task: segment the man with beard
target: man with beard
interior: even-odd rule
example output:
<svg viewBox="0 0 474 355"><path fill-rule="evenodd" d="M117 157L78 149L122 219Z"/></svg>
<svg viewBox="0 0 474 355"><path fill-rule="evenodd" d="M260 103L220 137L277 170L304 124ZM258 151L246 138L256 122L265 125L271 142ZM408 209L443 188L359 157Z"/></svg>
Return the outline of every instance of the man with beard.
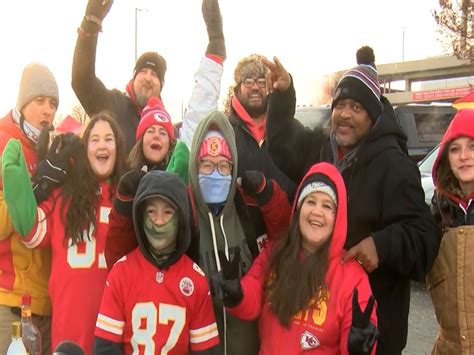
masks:
<svg viewBox="0 0 474 355"><path fill-rule="evenodd" d="M257 170L262 172L267 179L275 179L291 200L296 185L275 165L267 150L266 143L266 114L268 98L266 76L267 70L262 61L262 56L255 54L240 59L234 72L234 85L227 103L229 120L234 129L239 161L238 174L240 178L245 170Z"/></svg>
<svg viewBox="0 0 474 355"><path fill-rule="evenodd" d="M286 70L275 57L274 63L264 60L272 72L273 92L269 98L267 131L269 143L269 150L279 167L293 179L298 182L311 164L322 161L334 164L342 176L347 189L347 235L344 247L347 251L343 259L344 263L354 258L366 270L377 305L378 328L380 332L376 354L385 355L400 355L407 341L410 300L410 279L424 282L427 273L431 268L437 254L440 242L440 233L425 201L420 179L420 173L416 165L407 155L406 134L398 123L396 115L391 104L381 92L373 50L365 45L356 52L357 66L344 73L336 87L331 107L332 113L330 129L307 129L296 119L286 119L295 111L296 97L292 79Z"/></svg>
<svg viewBox="0 0 474 355"><path fill-rule="evenodd" d="M113 0L89 0L83 20L78 30L78 36L74 54L72 72L72 87L82 105L89 116L104 110L114 113L125 139L127 154L135 143L135 135L142 111L151 96L155 96L161 99L161 92L164 85L164 80L166 69L166 61L161 55L155 52L147 52L142 54L136 62L132 78L127 85L125 93L116 89L108 90L102 82L95 75L95 63L98 35L102 28L102 22L112 6ZM208 45L205 56L221 65L226 56L221 16L217 0L204 0L202 7L209 38Z"/></svg>

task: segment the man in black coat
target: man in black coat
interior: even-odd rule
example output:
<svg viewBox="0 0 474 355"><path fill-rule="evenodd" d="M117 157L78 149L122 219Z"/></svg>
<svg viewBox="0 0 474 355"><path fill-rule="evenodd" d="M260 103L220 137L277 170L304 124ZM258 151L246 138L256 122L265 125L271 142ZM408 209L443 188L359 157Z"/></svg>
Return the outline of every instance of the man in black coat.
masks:
<svg viewBox="0 0 474 355"><path fill-rule="evenodd" d="M333 98L331 127L328 131L304 128L297 120L287 118L294 114L296 98L291 78L276 57L274 62L264 61L272 71L272 93L269 99L267 122L267 135L269 151L278 166L295 181L299 181L309 166L316 162L325 161L334 164L341 173L346 185L348 197L348 229L345 247L347 251L344 261L354 257L368 273L373 293L377 301L378 326L380 333L376 354L401 354L407 339L410 298L410 279L423 281L437 254L441 235L425 202L418 169L406 154L406 136L398 122L392 106L381 93L372 48L364 47L358 51L357 57L359 65L345 73L338 84Z"/></svg>

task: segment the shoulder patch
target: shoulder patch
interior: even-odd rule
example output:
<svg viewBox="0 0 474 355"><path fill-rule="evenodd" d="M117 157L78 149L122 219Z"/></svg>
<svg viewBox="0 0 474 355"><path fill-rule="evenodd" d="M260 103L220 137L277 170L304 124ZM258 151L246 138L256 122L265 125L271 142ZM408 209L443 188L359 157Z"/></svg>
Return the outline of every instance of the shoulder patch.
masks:
<svg viewBox="0 0 474 355"><path fill-rule="evenodd" d="M202 269L195 263L193 263L193 269L197 272L202 276L205 277L205 275Z"/></svg>
<svg viewBox="0 0 474 355"><path fill-rule="evenodd" d="M181 291L183 295L188 296L188 297L192 295L194 291L194 285L193 281L189 278L188 277L184 277L180 280L179 285L180 291Z"/></svg>

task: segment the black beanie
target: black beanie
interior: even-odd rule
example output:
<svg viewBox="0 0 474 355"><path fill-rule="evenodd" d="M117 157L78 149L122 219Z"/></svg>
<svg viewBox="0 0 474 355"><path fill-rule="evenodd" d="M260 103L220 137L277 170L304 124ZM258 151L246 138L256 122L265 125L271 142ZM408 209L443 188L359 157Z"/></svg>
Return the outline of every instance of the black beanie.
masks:
<svg viewBox="0 0 474 355"><path fill-rule="evenodd" d="M378 79L377 71L374 63L375 59L372 49L366 46L359 49L357 53L357 61L359 65L344 73L337 85L331 108L333 110L338 101L345 99L353 99L361 104L367 111L372 121L376 121L382 110L382 105L380 100L381 94L380 85Z"/></svg>
<svg viewBox="0 0 474 355"><path fill-rule="evenodd" d="M164 78L167 67L166 66L166 62L164 58L156 52L145 52L139 57L137 61L134 69L133 78L135 78L138 72L144 68L148 68L154 71L157 75L161 83L162 88L164 84Z"/></svg>

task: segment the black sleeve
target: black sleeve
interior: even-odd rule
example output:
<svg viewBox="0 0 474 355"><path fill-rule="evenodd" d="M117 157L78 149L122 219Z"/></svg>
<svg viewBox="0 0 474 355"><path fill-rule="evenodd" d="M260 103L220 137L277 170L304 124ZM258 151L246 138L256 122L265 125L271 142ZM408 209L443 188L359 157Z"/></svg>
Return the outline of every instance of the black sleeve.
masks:
<svg viewBox="0 0 474 355"><path fill-rule="evenodd" d="M94 339L94 355L123 355L124 351L123 350L123 343L116 343L106 339L99 337L96 336Z"/></svg>
<svg viewBox="0 0 474 355"><path fill-rule="evenodd" d="M372 234L376 247L379 260L379 264L383 264L399 273L422 282L431 268L437 255L441 239L441 232L424 200L424 193L421 186L419 170L414 163L404 156L401 155L389 164L394 168L387 171L384 187L382 193L383 202L381 214L385 228Z"/></svg>
<svg viewBox="0 0 474 355"><path fill-rule="evenodd" d="M289 88L285 91L276 90L270 95L268 104L267 113L266 134L269 152L278 167L289 177L295 182L299 182L308 168L313 164L319 161L319 154L325 137L323 131L319 129L312 130L303 126L298 120L294 118L296 102L296 96L294 87L292 82Z"/></svg>
<svg viewBox="0 0 474 355"><path fill-rule="evenodd" d="M205 350L199 351L190 351L190 354L193 355L218 355L219 353L218 349L219 349L218 345L215 345L215 346Z"/></svg>
<svg viewBox="0 0 474 355"><path fill-rule="evenodd" d="M112 94L96 76L95 71L96 51L98 35L90 35L78 34L76 45L73 58L72 73L72 79L71 84L74 91L81 104L89 116L104 110L111 111Z"/></svg>

